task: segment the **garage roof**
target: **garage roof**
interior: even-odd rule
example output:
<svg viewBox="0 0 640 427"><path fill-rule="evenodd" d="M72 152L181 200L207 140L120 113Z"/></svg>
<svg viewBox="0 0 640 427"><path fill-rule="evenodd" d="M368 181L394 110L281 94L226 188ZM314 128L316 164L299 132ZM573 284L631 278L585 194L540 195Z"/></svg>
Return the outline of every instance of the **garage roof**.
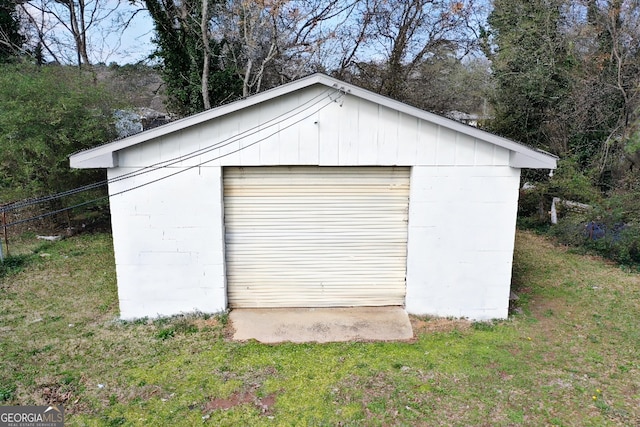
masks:
<svg viewBox="0 0 640 427"><path fill-rule="evenodd" d="M117 151L194 126L254 105L259 104L313 85L323 85L409 115L498 146L511 150L510 166L518 168L556 169L557 157L541 150L535 149L499 136L417 108L344 82L318 73L255 95L172 122L122 139L70 155L70 165L74 168L111 168L117 166Z"/></svg>

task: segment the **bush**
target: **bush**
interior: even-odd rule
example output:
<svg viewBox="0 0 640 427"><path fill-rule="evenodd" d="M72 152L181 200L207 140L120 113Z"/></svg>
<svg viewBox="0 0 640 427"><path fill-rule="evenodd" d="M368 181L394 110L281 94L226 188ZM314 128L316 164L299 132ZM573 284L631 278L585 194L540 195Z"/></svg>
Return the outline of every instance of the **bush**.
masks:
<svg viewBox="0 0 640 427"><path fill-rule="evenodd" d="M110 141L116 137L111 111L120 104L102 86L94 82L92 75L79 72L77 68L58 66L35 67L29 64L1 65L0 70L0 145L0 203L67 190L84 184L104 180L104 171L70 169L67 156L77 151Z"/></svg>
<svg viewBox="0 0 640 427"><path fill-rule="evenodd" d="M518 226L542 232L547 231L550 225L550 211L553 198L558 197L564 200L590 204L599 203L602 199L600 192L593 184L591 178L579 169L575 160L571 158L558 161L558 168L551 178L534 173L531 187L520 191L518 206ZM523 174L523 179L533 174Z"/></svg>
<svg viewBox="0 0 640 427"><path fill-rule="evenodd" d="M637 224L629 224L619 225L614 224L605 234L603 238L589 240L587 247L593 250L597 253L605 257L624 265L640 265L640 226Z"/></svg>
<svg viewBox="0 0 640 427"><path fill-rule="evenodd" d="M518 225L554 236L561 243L588 252L595 253L624 265L640 266L640 189L615 192L604 196L593 184L593 180L579 169L575 160L570 158L559 161L558 169L552 178L547 181L536 182L532 189L521 190L518 211ZM585 203L592 207L588 209L574 209L561 204L557 206L558 212L558 224L551 226L548 214L553 197L571 201Z"/></svg>
<svg viewBox="0 0 640 427"><path fill-rule="evenodd" d="M550 234L556 237L561 243L593 252L624 265L640 265L640 224L638 220L638 213L640 209L640 201L637 194L629 193L615 195L594 206L592 210L580 213L569 213L560 219L557 225L551 227Z"/></svg>
<svg viewBox="0 0 640 427"><path fill-rule="evenodd" d="M549 180L547 192L554 197L558 197L562 199L589 204L598 203L601 199L601 194L599 189L594 185L593 180L580 169L576 160L572 158L563 159L558 162L558 168L551 179Z"/></svg>
<svg viewBox="0 0 640 427"><path fill-rule="evenodd" d="M548 229L550 222L549 214L550 204L550 198L546 193L546 188L542 188L538 186L534 188L520 191L518 202L518 226L522 228L534 230L538 232L544 232Z"/></svg>

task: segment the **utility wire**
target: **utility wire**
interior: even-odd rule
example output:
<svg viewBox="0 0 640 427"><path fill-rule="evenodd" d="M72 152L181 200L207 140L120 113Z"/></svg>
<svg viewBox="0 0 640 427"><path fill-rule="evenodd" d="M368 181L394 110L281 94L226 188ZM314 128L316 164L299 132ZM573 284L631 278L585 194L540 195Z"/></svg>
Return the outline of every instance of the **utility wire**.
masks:
<svg viewBox="0 0 640 427"><path fill-rule="evenodd" d="M105 180L79 187L70 190L33 199L28 199L18 202L11 203L0 207L0 213L7 212L66 197L83 192L102 187L111 183L148 173L163 167L167 167L175 164L226 146L239 140L244 137L253 135L268 128L278 125L288 119L290 114L295 115L299 114L311 108L320 103L327 93L331 97L329 93L332 89L327 89L304 103L265 122L216 143L177 157L159 162L119 176L115 178ZM309 103L313 103L298 111L294 112Z"/></svg>
<svg viewBox="0 0 640 427"><path fill-rule="evenodd" d="M10 203L2 206L0 206L0 213L7 212L54 200L66 197L78 193L86 191L106 185L108 181L104 180L104 181L97 182L58 193L33 199L26 199L22 201Z"/></svg>
<svg viewBox="0 0 640 427"><path fill-rule="evenodd" d="M18 225L24 223L41 219L84 206L92 204L105 199L123 194L166 179L187 171L204 165L219 159L236 153L253 146L302 121L312 116L333 103L343 95L338 96L335 100L330 97L330 101L316 110L272 133L251 143L237 149L205 161L198 164L186 167L170 174L130 188L108 195L100 197L68 207L49 212L36 216L5 224L5 228Z"/></svg>
<svg viewBox="0 0 640 427"><path fill-rule="evenodd" d="M273 126L282 124L287 120L321 103L329 91L327 90L303 104L304 105L311 101L319 99L312 104L289 117L282 119L285 115L292 113L295 109L289 111L269 121L265 122L265 124L280 118L277 122L267 125L261 124L211 145L202 148L178 157L156 163L111 179L110 183L137 176L163 168L169 167L179 163L224 147L239 141L246 137L251 136L264 131ZM325 105L304 118L309 117L322 109ZM336 92L328 95L332 103L336 101L330 97ZM270 137L276 134L280 131L278 130L268 136ZM294 122L298 124L301 120ZM226 155L235 153L231 152ZM290 127L289 125L283 129Z"/></svg>

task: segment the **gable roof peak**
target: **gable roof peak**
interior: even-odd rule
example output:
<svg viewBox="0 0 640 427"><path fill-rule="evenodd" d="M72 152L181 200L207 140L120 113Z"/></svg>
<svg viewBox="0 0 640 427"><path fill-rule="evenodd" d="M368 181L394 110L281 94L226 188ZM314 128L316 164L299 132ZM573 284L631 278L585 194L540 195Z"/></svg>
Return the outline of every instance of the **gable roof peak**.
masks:
<svg viewBox="0 0 640 427"><path fill-rule="evenodd" d="M316 73L248 97L195 114L103 145L73 154L70 158L71 168L108 168L117 166L116 152L126 148L194 126L285 95L318 84L333 88L349 96L354 96L432 123L472 137L510 150L512 154L511 166L521 168L534 168L555 169L557 157L545 152L456 121L418 108L356 86L321 73Z"/></svg>

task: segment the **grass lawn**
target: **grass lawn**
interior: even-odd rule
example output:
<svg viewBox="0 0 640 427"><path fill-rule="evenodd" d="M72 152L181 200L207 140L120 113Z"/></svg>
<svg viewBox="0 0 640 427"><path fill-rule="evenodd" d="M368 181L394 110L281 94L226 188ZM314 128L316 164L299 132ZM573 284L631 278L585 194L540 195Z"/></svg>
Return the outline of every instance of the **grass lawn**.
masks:
<svg viewBox="0 0 640 427"><path fill-rule="evenodd" d="M256 425L350 425L498 426L503 425L640 426L640 276L593 257L574 254L530 233L518 232L513 284L519 296L519 312L508 320L490 323L474 323L458 320L413 318L416 341L409 343L361 343L261 345L255 342L238 343L228 340L227 317L199 315L132 322L117 321L117 296L110 236L106 234L80 235L63 241L35 246L34 252L0 268L0 405L63 403L69 426Z"/></svg>

